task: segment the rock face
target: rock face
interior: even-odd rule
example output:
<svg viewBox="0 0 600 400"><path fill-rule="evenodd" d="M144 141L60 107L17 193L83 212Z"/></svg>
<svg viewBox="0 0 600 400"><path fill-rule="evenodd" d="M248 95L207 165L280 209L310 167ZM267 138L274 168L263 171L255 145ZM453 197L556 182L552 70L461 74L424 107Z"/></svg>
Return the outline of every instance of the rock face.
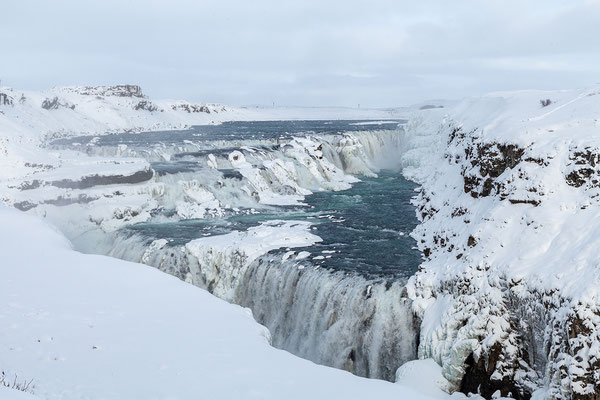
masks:
<svg viewBox="0 0 600 400"><path fill-rule="evenodd" d="M0 105L7 105L12 106L13 104L13 98L5 93L0 93Z"/></svg>
<svg viewBox="0 0 600 400"><path fill-rule="evenodd" d="M131 85L125 84L127 85L99 86L90 86L66 87L61 89L82 95L93 96L106 96L127 97L144 98L141 87L137 85Z"/></svg>
<svg viewBox="0 0 600 400"><path fill-rule="evenodd" d="M55 110L60 108L64 108L75 109L75 105L59 99L58 97L54 97L52 98L48 98L44 99L41 105L42 108L48 110Z"/></svg>
<svg viewBox="0 0 600 400"><path fill-rule="evenodd" d="M137 111L138 110L143 110L151 112L158 111L164 111L151 102L146 100L142 100L135 104L133 108L133 109Z"/></svg>
<svg viewBox="0 0 600 400"><path fill-rule="evenodd" d="M171 106L172 110L176 111L178 110L182 110L188 113L205 113L210 114L211 112L209 108L205 105L200 104L182 103L178 103Z"/></svg>
<svg viewBox="0 0 600 400"><path fill-rule="evenodd" d="M573 149L569 156L570 161L568 165L570 170L566 176L566 180L569 185L576 187L581 187L585 185L585 188L597 188L600 184L600 178L599 173L600 166L599 161L600 153L600 149L593 149L589 147L582 150Z"/></svg>
<svg viewBox="0 0 600 400"><path fill-rule="evenodd" d="M552 95L553 102L544 108L539 107L540 93L499 95L467 100L443 115L437 110L428 110L428 117L416 116L407 133L410 149L405 155L407 176L423 185L414 202L421 222L413 234L426 259L407 286L415 311L422 319L419 358L433 358L441 365L443 374L457 391L480 393L488 399L496 392L519 399L529 399L533 394L548 399L600 399L600 275L597 271L600 260L600 206L599 148L600 133L594 110L600 106L599 90L593 89Z"/></svg>

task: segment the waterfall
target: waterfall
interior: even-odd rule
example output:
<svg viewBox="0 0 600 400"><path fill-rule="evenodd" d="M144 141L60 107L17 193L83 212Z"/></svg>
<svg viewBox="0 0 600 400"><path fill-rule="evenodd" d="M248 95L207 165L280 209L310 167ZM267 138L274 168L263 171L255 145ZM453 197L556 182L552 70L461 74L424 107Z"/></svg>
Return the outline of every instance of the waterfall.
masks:
<svg viewBox="0 0 600 400"><path fill-rule="evenodd" d="M224 228L222 232L208 232L209 238L178 240L147 236L133 230L124 229L111 233L92 231L74 238L75 247L82 251L99 253L131 261L145 263L209 291L226 300L250 308L256 319L271 331L272 345L318 363L346 370L364 377L394 380L396 369L405 362L416 358L418 343L417 329L402 279L389 281L325 268L319 263L302 256L301 249L321 240L310 232L310 222L280 221L276 223L268 222L246 231ZM177 160L182 164L170 171L171 165L161 165L165 173L156 173L155 181L164 187L158 199L165 213L158 217L158 223L190 218L221 218L235 213L237 209L263 209L280 205L300 206L305 196L316 190L344 190L357 180L353 175L376 176L380 168L397 167L404 140L403 130L383 131L361 131L343 135L293 138L285 141L265 141L217 150L203 148L201 142L176 145L155 145L145 149L87 146L87 153L116 156L140 156L150 160ZM278 231L285 231L286 239L278 241L282 234Z"/></svg>
<svg viewBox="0 0 600 400"><path fill-rule="evenodd" d="M378 279L370 279L354 273L346 273L321 267L301 257L301 252L274 250L253 259L235 244L221 249L211 246L171 246L164 238L148 242L136 235L125 237L120 234L95 246L103 246L106 254L131 261L145 263L208 290L222 298L251 309L256 320L270 329L273 346L318 363L345 370L364 377L394 380L396 369L405 362L416 358L418 344L417 325L412 314L410 301L406 297L403 280L388 282Z"/></svg>
<svg viewBox="0 0 600 400"><path fill-rule="evenodd" d="M236 292L236 303L251 308L256 319L270 330L274 346L321 364L346 370L365 377L393 380L397 368L407 361L415 359L417 350L417 336L409 301L404 295L404 282L387 283L368 280L355 274L345 274L310 265L295 265L291 261L281 262L281 257L265 256L253 263L246 273Z"/></svg>

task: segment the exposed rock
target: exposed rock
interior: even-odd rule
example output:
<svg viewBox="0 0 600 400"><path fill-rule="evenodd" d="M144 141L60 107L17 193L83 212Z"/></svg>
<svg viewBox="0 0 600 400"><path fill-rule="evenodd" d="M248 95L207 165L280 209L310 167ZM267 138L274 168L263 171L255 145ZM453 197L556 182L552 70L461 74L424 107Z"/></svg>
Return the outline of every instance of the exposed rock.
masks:
<svg viewBox="0 0 600 400"><path fill-rule="evenodd" d="M487 354L475 358L473 353L466 359L466 370L460 386L460 391L466 394L471 393L478 393L487 398L491 398L496 391L500 392L502 396L510 397L519 400L528 400L532 393L521 387L510 376L505 376L498 380L494 378L496 367L502 356L501 346L498 342Z"/></svg>
<svg viewBox="0 0 600 400"><path fill-rule="evenodd" d="M59 100L58 96L53 98L48 98L44 99L41 105L41 107L47 110L53 110L61 108L64 108L75 109L75 105L65 101Z"/></svg>
<svg viewBox="0 0 600 400"><path fill-rule="evenodd" d="M146 100L142 100L133 106L134 111L135 110L143 110L151 112L158 111L163 111L153 103L150 101Z"/></svg>
<svg viewBox="0 0 600 400"><path fill-rule="evenodd" d="M572 149L569 157L570 161L567 166L569 171L565 178L568 185L576 187L581 187L585 185L585 189L600 187L600 151L597 149L585 148L584 150Z"/></svg>
<svg viewBox="0 0 600 400"><path fill-rule="evenodd" d="M150 180L153 176L153 170L148 168L142 171L138 171L131 175L124 176L122 175L92 175L86 176L78 180L72 180L66 179L51 182L51 185L61 188L84 189L100 185L127 184L134 184L144 182Z"/></svg>
<svg viewBox="0 0 600 400"><path fill-rule="evenodd" d="M176 111L180 110L184 111L188 113L205 113L210 114L211 112L210 108L207 106L202 104L184 103L179 103L171 105L171 108Z"/></svg>
<svg viewBox="0 0 600 400"><path fill-rule="evenodd" d="M513 168L521 162L524 150L513 144L487 143L485 144L476 144L465 149L466 157L472 168L463 171L465 193L470 193L473 198L486 197L492 194L507 194L504 185L496 180L505 170Z"/></svg>
<svg viewBox="0 0 600 400"><path fill-rule="evenodd" d="M5 105L13 106L13 97L10 96L5 93L1 93L0 91L0 106Z"/></svg>
<svg viewBox="0 0 600 400"><path fill-rule="evenodd" d="M141 87L137 85L131 85L125 84L127 85L99 86L81 86L60 88L63 90L73 92L81 95L96 96L104 96L129 97L144 98Z"/></svg>

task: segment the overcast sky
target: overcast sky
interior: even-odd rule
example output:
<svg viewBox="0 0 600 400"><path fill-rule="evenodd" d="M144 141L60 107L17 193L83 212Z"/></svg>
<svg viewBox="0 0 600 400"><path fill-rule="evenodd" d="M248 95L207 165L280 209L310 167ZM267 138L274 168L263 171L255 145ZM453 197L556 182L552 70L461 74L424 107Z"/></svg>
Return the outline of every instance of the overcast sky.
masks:
<svg viewBox="0 0 600 400"><path fill-rule="evenodd" d="M326 105L399 106L433 98L455 98L499 90L572 88L600 82L600 0L415 0L411 1L391 0L312 0L296 1L274 0L95 0L0 0L0 77L2 84L24 89L44 89L58 85L138 83L153 98L184 98L189 100L235 104Z"/></svg>

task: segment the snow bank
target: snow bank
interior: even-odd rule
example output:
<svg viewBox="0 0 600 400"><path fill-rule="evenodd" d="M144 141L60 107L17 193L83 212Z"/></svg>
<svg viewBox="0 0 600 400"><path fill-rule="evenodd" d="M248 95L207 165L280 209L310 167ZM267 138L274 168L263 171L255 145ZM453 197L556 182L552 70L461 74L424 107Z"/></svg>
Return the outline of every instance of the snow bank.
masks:
<svg viewBox="0 0 600 400"><path fill-rule="evenodd" d="M401 366L396 373L396 383L402 385L413 388L426 393L439 396L450 392L451 386L447 380L442 375L440 366L432 359L423 359L410 361Z"/></svg>

